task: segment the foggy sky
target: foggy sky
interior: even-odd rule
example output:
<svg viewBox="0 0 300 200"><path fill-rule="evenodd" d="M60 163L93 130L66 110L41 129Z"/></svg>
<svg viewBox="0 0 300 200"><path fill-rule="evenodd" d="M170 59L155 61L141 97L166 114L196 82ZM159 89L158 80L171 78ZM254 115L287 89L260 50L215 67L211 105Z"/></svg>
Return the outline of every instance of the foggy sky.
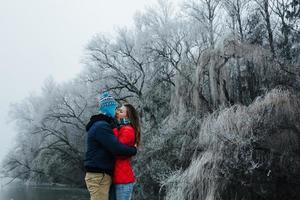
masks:
<svg viewBox="0 0 300 200"><path fill-rule="evenodd" d="M153 4L154 0L59 0L0 0L0 90L1 94L0 103L0 161L10 148L12 148L15 135L13 125L8 120L9 104L19 102L31 93L38 93L45 79L51 76L58 82L66 81L73 78L80 72L82 65L80 61L83 56L85 46L91 39L93 35L100 32L111 33L118 27L128 26L133 24L133 16L137 10L141 10L147 5Z"/></svg>

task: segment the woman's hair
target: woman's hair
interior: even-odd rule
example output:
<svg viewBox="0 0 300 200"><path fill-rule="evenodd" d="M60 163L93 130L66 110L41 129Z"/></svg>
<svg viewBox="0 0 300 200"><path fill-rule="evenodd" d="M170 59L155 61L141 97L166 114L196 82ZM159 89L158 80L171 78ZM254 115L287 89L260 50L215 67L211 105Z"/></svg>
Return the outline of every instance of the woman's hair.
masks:
<svg viewBox="0 0 300 200"><path fill-rule="evenodd" d="M130 104L126 104L124 105L127 109L127 115L129 120L135 131L135 141L138 147L140 145L141 133L140 125L139 120L139 116L135 108Z"/></svg>

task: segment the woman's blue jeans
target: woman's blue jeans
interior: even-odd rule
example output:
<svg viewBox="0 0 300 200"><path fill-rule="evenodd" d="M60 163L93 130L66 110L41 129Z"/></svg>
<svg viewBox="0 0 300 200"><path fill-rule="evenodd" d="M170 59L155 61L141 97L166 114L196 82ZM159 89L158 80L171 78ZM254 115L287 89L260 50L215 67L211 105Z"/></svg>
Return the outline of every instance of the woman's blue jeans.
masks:
<svg viewBox="0 0 300 200"><path fill-rule="evenodd" d="M114 194L110 195L110 200L114 200L112 199L119 200L131 200L132 193L133 191L134 183L130 183L126 184L113 184L113 188L112 189Z"/></svg>

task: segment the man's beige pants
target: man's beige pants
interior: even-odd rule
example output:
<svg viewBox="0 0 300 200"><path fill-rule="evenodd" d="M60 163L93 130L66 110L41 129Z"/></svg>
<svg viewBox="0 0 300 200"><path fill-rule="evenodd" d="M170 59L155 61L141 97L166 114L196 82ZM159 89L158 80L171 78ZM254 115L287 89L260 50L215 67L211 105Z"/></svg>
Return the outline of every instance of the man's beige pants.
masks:
<svg viewBox="0 0 300 200"><path fill-rule="evenodd" d="M112 180L110 175L103 173L97 173L87 172L85 178L85 180L87 188L88 189L90 194L91 200L108 200L109 198L109 191Z"/></svg>

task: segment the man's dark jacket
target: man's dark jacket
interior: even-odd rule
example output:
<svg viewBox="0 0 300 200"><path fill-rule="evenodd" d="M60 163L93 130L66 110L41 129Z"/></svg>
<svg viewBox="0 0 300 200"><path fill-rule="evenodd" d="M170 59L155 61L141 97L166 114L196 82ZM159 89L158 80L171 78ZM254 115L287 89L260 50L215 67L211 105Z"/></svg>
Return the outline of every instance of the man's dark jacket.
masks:
<svg viewBox="0 0 300 200"><path fill-rule="evenodd" d="M115 136L112 130L114 127L114 119L102 114L98 114L100 115L95 115L91 117L90 121L86 127L87 133L86 146L86 150L84 164L85 168L87 172L95 172L106 173L112 175L114 164L115 156L118 155L128 156L135 155L137 151L135 147L129 147L118 142L118 140Z"/></svg>

